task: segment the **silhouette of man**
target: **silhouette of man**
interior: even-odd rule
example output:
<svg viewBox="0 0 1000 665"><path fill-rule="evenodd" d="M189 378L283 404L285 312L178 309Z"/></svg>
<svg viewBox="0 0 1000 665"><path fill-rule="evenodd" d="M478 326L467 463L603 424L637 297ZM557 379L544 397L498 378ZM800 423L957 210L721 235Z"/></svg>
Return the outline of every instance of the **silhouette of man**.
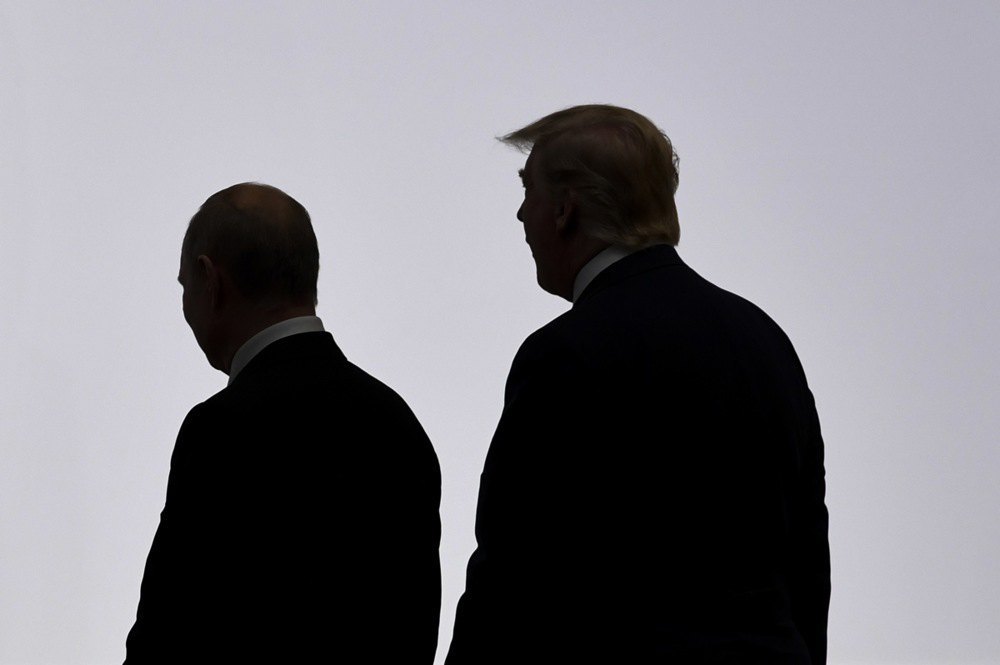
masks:
<svg viewBox="0 0 1000 665"><path fill-rule="evenodd" d="M668 138L646 118L630 110L609 106L580 106L554 113L500 139L530 154L521 173L525 198L518 212L542 288L573 303L573 308L528 337L516 354L507 382L504 408L482 472L476 527L478 546L469 563L466 590L459 603L447 665L499 663L684 663L796 665L824 663L830 582L822 440L814 403L792 345L776 324L756 306L707 282L682 262L675 249L680 230L673 196L678 182L677 161Z"/></svg>
<svg viewBox="0 0 1000 665"><path fill-rule="evenodd" d="M184 315L211 366L229 375L229 386L191 410L180 429L172 457L165 506L147 559L136 621L127 638L127 663L252 662L387 662L432 663L435 654L440 600L439 536L440 471L433 448L415 416L396 393L348 361L315 314L319 251L308 213L297 201L274 187L249 183L232 186L210 197L191 220L182 247L180 267Z"/></svg>

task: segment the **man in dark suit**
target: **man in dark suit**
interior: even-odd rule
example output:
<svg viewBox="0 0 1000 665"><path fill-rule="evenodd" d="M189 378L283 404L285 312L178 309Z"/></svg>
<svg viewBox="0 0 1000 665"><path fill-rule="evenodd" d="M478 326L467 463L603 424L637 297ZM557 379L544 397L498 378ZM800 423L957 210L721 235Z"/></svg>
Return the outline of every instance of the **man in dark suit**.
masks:
<svg viewBox="0 0 1000 665"><path fill-rule="evenodd" d="M642 115L612 106L583 106L557 112L500 139L530 154L522 172L525 199L518 212L542 288L573 302L572 309L531 335L517 352L507 382L504 408L482 472L476 527L478 546L469 563L466 590L458 606L448 665L498 663L824 664L830 581L822 439L814 403L792 345L777 325L756 306L709 283L682 262L674 248L680 235L673 195L678 182L676 157L666 136Z"/></svg>
<svg viewBox="0 0 1000 665"><path fill-rule="evenodd" d="M146 564L136 621L127 638L127 663L263 662L432 663L436 648L440 598L439 536L440 471L433 448L415 416L396 393L348 361L315 314L318 250L308 213L298 202L274 187L248 183L231 187L210 197L191 220L183 243L179 277L185 317L211 366L230 375L228 387L192 409L180 429L171 462L166 501Z"/></svg>

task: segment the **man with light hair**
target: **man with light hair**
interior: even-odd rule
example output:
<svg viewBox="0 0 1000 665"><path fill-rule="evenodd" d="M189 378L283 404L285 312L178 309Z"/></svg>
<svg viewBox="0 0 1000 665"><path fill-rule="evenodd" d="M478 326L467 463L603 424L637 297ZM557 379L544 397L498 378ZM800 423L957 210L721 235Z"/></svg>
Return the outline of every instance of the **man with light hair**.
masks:
<svg viewBox="0 0 1000 665"><path fill-rule="evenodd" d="M258 662L433 663L436 648L440 599L439 537L440 470L432 445L407 404L392 390L348 361L315 313L319 252L310 217L302 205L275 187L245 182L212 195L190 221L182 246L179 275L185 318L211 366L228 375L228 386L190 411L181 427L172 456L165 503L145 567L136 621L127 638L127 663L254 663Z"/></svg>
<svg viewBox="0 0 1000 665"><path fill-rule="evenodd" d="M482 472L476 527L478 546L469 563L466 590L459 605L447 665L498 663L641 663L811 665L825 663L830 572L822 440L814 402L792 345L778 326L755 305L708 282L683 263L675 250L680 235L674 197L678 182L678 161L668 138L646 118L628 109L594 104L561 110L500 139L530 154L520 175L526 192L518 213L542 288L573 303L570 310L531 335L517 352L507 382L504 408Z"/></svg>

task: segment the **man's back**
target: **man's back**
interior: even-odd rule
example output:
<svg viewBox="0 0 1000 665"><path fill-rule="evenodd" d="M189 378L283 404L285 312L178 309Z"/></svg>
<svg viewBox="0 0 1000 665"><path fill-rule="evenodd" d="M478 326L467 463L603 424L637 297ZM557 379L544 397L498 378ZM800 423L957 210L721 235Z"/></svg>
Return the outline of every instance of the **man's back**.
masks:
<svg viewBox="0 0 1000 665"><path fill-rule="evenodd" d="M508 380L505 406L483 473L477 525L479 548L470 563L467 590L459 606L449 664L496 662L613 662L797 663L824 662L829 575L821 441L815 410L794 350L780 329L755 306L706 282L681 263L672 247L656 246L627 257L598 275L572 309L527 339L517 355Z"/></svg>
<svg viewBox="0 0 1000 665"><path fill-rule="evenodd" d="M327 332L297 334L272 343L251 360L228 388L191 410L180 431L173 456L165 509L147 563L137 621L128 639L128 663L297 656L320 653L348 661L405 658L407 662L431 662L435 651L440 593L440 571L438 562L440 473L431 444L406 404L391 390L347 361Z"/></svg>

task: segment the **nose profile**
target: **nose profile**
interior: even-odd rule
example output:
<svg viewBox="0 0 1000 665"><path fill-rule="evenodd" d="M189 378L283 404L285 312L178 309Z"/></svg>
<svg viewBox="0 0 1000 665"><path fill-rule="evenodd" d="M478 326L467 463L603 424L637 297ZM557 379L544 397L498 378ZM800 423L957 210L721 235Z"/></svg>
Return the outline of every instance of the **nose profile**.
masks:
<svg viewBox="0 0 1000 665"><path fill-rule="evenodd" d="M523 207L523 203L519 208L516 214L516 218L522 223L524 222L523 215L522 216Z"/></svg>

